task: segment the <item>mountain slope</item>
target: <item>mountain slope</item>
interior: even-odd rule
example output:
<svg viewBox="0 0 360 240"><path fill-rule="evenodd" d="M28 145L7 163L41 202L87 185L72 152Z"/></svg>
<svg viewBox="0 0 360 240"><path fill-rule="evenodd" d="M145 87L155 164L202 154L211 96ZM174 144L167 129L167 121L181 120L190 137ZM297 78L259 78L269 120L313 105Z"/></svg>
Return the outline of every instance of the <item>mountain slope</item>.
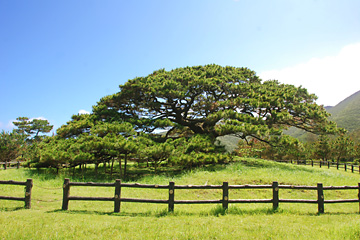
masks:
<svg viewBox="0 0 360 240"><path fill-rule="evenodd" d="M338 126L347 129L350 133L360 129L360 90L352 95L342 101L334 107L328 109L328 112L332 114L331 115L330 119L336 122Z"/></svg>
<svg viewBox="0 0 360 240"><path fill-rule="evenodd" d="M345 99L335 106L334 107L328 106L324 108L331 114L329 119L336 122L339 127L344 128L356 139L360 140L360 90ZM303 141L308 141L314 140L315 136L314 134L308 133L303 130L292 127L288 130L283 132L284 133L297 138Z"/></svg>

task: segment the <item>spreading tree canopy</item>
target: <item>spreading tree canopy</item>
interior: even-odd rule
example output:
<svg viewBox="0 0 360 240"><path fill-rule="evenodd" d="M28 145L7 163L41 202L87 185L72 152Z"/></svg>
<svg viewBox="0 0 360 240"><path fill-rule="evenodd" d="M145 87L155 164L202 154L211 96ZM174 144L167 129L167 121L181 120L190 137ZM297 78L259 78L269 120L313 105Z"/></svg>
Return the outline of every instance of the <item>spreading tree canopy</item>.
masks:
<svg viewBox="0 0 360 240"><path fill-rule="evenodd" d="M189 132L193 134L204 134L214 137L230 134L234 134L244 139L250 137L270 143L271 136L281 136L282 130L292 126L314 133L325 133L335 131L336 125L326 119L329 115L323 107L316 104L316 96L310 93L304 88L286 84L282 84L275 80L267 81L262 81L254 72L247 68L224 67L216 65L199 66L180 68L169 71L163 69L156 71L145 77L137 77L120 86L120 92L102 98L93 109L94 114L102 121L128 121L135 125L138 130L151 133L158 129L167 129L167 137L174 133Z"/></svg>

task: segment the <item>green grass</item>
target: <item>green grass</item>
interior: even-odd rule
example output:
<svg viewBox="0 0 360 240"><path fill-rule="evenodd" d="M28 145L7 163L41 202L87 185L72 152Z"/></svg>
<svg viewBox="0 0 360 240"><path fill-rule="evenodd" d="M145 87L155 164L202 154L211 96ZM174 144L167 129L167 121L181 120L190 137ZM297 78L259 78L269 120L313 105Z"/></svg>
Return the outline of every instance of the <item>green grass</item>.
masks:
<svg viewBox="0 0 360 240"><path fill-rule="evenodd" d="M69 171L63 171L58 175L53 175L51 170L38 171L26 169L0 171L0 179L23 181L32 177L34 182L31 210L23 209L24 202L0 200L0 239L296 239L360 239L360 217L358 203L335 204L325 204L325 214L317 214L317 204L300 204L280 203L278 211L272 211L272 204L230 204L228 210L224 211L220 204L200 205L175 205L174 213L167 213L167 204L121 203L121 213L113 213L113 202L69 201L69 211L61 211L63 178L67 177L74 181L114 182L111 177L104 175L95 176L89 169L83 177L79 174L73 176ZM274 181L284 184L316 186L319 181L326 186L357 185L360 180L360 174L346 172L342 170L313 168L309 166L301 166L251 159L244 159L240 162L227 165L210 166L174 175L165 173L156 176L150 175L135 179L137 183L166 184L170 181L180 184L202 185L207 184L222 184L225 180L231 184L270 184ZM221 199L221 190L176 190L174 199ZM159 189L138 189L122 188L122 197L130 197L167 199L167 191ZM71 187L71 195L82 196L113 196L115 188L93 187ZM272 198L272 190L229 190L229 199ZM280 189L279 198L316 199L316 191L291 190ZM348 199L357 198L357 190L344 190L340 191L325 191L325 199ZM0 195L24 197L23 186L0 185Z"/></svg>

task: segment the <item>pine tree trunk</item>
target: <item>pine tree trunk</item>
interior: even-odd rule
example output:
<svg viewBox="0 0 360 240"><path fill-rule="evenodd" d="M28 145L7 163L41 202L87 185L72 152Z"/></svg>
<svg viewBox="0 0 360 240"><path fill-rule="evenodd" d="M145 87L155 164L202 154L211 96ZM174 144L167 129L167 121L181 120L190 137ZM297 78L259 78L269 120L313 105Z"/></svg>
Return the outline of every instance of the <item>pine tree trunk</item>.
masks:
<svg viewBox="0 0 360 240"><path fill-rule="evenodd" d="M123 174L122 175L122 170L121 157L119 157L119 164L120 174L120 178L122 178Z"/></svg>
<svg viewBox="0 0 360 240"><path fill-rule="evenodd" d="M95 165L95 173L97 177L98 174L98 167L99 163L96 162Z"/></svg>
<svg viewBox="0 0 360 240"><path fill-rule="evenodd" d="M126 177L127 167L127 154L125 154L124 161L124 179Z"/></svg>
<svg viewBox="0 0 360 240"><path fill-rule="evenodd" d="M110 160L113 161L111 163L111 167L110 174L112 177L113 172L114 160L115 159Z"/></svg>

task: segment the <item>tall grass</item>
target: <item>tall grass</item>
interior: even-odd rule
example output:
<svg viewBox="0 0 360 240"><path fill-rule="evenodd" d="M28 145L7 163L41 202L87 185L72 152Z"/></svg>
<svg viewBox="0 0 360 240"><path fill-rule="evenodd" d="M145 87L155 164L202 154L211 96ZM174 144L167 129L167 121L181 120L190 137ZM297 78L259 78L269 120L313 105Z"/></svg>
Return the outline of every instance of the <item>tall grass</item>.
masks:
<svg viewBox="0 0 360 240"><path fill-rule="evenodd" d="M69 201L69 211L61 211L62 191L63 179L68 177L73 181L83 181L114 182L114 178L104 175L94 176L90 169L83 175L77 173L74 177L70 171L62 171L57 175L51 170L40 171L25 169L11 169L0 172L0 179L23 181L32 177L34 182L31 210L23 209L23 202L0 200L0 239L197 239L295 239L360 239L360 226L359 203L325 204L325 214L317 214L317 204L292 204L280 203L278 211L273 211L271 204L230 204L228 210L223 210L219 204L201 205L176 205L173 213L167 213L167 204L121 203L121 213L113 213L113 204L109 202ZM172 180L177 184L222 184L225 180L231 184L269 184L273 181L277 181L281 184L304 185L316 186L317 182L322 182L324 186L357 185L360 180L360 175L332 169L311 168L310 166L299 166L253 159L242 159L241 161L227 165L210 166L175 174L150 175L135 179L138 183L165 184ZM174 199L221 199L221 190L176 190ZM122 188L122 197L129 197L167 199L168 195L167 190L155 189L138 189ZM100 187L71 187L71 195L82 196L113 196L115 189ZM230 190L229 195L230 199L243 198L271 198L271 190ZM316 191L294 190L279 189L280 198L289 198L316 199ZM344 190L342 191L325 191L325 199L344 199L357 197L357 190ZM18 186L0 185L0 195L24 196L23 187Z"/></svg>

